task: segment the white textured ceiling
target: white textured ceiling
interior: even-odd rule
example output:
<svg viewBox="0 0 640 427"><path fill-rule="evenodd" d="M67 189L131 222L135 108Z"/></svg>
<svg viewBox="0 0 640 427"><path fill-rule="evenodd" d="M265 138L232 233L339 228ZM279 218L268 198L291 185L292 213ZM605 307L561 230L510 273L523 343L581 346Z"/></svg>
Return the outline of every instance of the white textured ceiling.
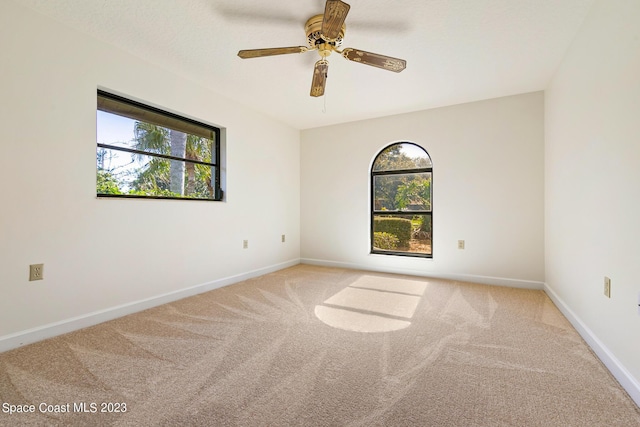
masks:
<svg viewBox="0 0 640 427"><path fill-rule="evenodd" d="M309 97L313 66L319 56L314 52L242 60L237 55L238 50L307 45L303 27L308 18L324 11L324 0L281 0L270 2L251 0L16 0L17 2L180 75L299 129L303 129L545 89L588 12L594 0L345 0L351 5L343 46L406 59L408 68L399 74L348 61L336 54L331 55L325 98Z"/></svg>

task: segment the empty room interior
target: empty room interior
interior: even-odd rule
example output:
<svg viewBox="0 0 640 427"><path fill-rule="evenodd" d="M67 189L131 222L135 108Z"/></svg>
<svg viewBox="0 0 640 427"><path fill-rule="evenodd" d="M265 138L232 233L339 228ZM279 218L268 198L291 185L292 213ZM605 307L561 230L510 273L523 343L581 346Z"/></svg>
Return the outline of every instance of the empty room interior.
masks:
<svg viewBox="0 0 640 427"><path fill-rule="evenodd" d="M0 180L5 183L0 226L0 425L108 425L321 425L640 425L640 54L640 0L492 0L470 1L313 0L267 3L256 0L122 1L80 0L4 0L0 2ZM173 123L189 130L181 154L174 152ZM114 116L136 123L129 137L117 134ZM174 188L174 164L179 164L179 188ZM164 145L150 150L156 134Z"/></svg>

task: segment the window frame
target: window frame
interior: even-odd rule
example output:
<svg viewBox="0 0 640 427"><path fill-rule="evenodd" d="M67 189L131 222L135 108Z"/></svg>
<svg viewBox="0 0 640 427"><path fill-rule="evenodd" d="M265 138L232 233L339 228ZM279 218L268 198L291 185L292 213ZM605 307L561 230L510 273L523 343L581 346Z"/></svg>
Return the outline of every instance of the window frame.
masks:
<svg viewBox="0 0 640 427"><path fill-rule="evenodd" d="M370 254L402 256L433 259L433 237L434 233L433 222L433 161L427 150L420 145L416 143L408 141L398 141L387 145L380 150L376 155L371 165L370 172ZM431 249L430 253L422 253L393 250L376 250L374 247L374 230L375 216L391 215L410 218L416 215L425 215L429 217L431 222ZM417 174L419 173L429 173L431 185L430 192L430 205L429 210L375 210L375 177L406 174ZM386 150L395 145L402 145L407 144L412 145L422 150L429 159L431 166L423 168L395 169L389 170L375 171L374 169L379 158Z"/></svg>
<svg viewBox="0 0 640 427"><path fill-rule="evenodd" d="M222 166L221 151L221 128L196 120L133 100L103 90L97 89L97 101L101 97L125 105L131 106L163 117L172 120L176 120L188 126L194 126L204 128L213 132L212 162L207 162L131 148L96 142L96 151L100 148L170 160L203 165L212 168L211 182L213 191L212 198L182 197L129 194L109 194L96 192L96 197L101 198L151 199L162 200L210 201L223 201L224 195L221 183L221 170ZM96 111L101 111L111 114L127 117L128 116L103 109L97 104ZM165 125L160 126L170 129L172 127ZM96 163L96 177L99 167Z"/></svg>

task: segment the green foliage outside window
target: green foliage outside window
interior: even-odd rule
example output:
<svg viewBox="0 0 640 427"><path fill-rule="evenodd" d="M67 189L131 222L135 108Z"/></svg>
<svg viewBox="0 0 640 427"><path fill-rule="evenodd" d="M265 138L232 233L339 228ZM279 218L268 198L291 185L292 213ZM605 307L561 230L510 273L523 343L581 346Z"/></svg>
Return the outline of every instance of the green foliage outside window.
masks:
<svg viewBox="0 0 640 427"><path fill-rule="evenodd" d="M412 223L410 219L390 217L376 217L374 220L374 232L379 232L388 233L395 236L398 240L398 246L407 246L412 234Z"/></svg>
<svg viewBox="0 0 640 427"><path fill-rule="evenodd" d="M387 250L396 250L398 246L399 240L395 235L385 232L374 232L374 242L373 246L378 249Z"/></svg>
<svg viewBox="0 0 640 427"><path fill-rule="evenodd" d="M123 194L118 185L118 181L111 172L104 170L97 170L97 192L103 194Z"/></svg>

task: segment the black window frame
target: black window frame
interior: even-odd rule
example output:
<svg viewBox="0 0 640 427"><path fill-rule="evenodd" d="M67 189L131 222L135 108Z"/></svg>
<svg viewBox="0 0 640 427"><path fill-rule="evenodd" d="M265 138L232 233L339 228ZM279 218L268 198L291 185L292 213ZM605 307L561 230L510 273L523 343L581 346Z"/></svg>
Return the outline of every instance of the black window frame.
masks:
<svg viewBox="0 0 640 427"><path fill-rule="evenodd" d="M97 96L98 104L96 110L127 117L129 116L105 109L100 108L100 98L126 106L130 106L151 113L157 118L158 116L166 118L167 122L159 123L163 120L155 120L156 124L169 128L173 128L167 121L182 122L183 127L203 128L213 132L212 162L206 162L147 151L96 142L96 149L107 149L165 159L203 165L213 168L211 179L213 194L212 198L158 196L152 195L124 194L109 194L96 192L97 197L106 198L148 199L169 200L202 201L223 201L224 195L221 184L221 128L192 119L156 107L150 106L103 90L97 89Z"/></svg>
<svg viewBox="0 0 640 427"><path fill-rule="evenodd" d="M401 141L391 143L383 148L378 152L371 165L370 178L370 254L383 255L401 256L423 258L433 258L434 247L433 242L433 236L434 232L433 223L433 162L431 157L427 150L419 144L408 141ZM431 249L430 253L423 253L403 251L383 250L376 250L374 247L374 229L375 217L387 216L390 215L410 218L416 215L425 215L429 217L431 222L430 226L431 234ZM429 173L431 181L430 192L430 210L375 210L375 177L405 174L416 174L418 173ZM429 159L431 166L423 168L397 169L379 171L374 170L379 157L387 150L395 145L403 145L408 144L415 146L424 152Z"/></svg>

